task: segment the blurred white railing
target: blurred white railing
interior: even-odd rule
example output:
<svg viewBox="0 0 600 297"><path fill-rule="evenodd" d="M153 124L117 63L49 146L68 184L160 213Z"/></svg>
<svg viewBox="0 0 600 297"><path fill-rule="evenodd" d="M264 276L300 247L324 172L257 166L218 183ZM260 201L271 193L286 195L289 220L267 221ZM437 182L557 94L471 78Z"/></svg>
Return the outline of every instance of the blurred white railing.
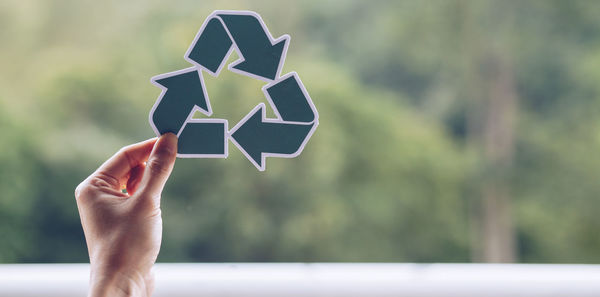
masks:
<svg viewBox="0 0 600 297"><path fill-rule="evenodd" d="M312 296L376 297L381 296L441 297L448 296L473 297L566 296L571 297L600 296L600 265L547 265L507 264L296 264L157 264L155 268L156 278L156 288L154 296L184 297L223 296L257 297ZM89 266L85 264L16 264L12 265L0 265L0 296L21 297L45 296L80 297L86 294Z"/></svg>

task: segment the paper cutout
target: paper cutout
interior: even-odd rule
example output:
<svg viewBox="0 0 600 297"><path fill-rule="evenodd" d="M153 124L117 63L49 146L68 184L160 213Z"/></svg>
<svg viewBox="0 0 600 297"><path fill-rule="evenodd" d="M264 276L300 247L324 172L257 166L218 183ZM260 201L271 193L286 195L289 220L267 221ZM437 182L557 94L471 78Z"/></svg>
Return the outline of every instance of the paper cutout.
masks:
<svg viewBox="0 0 600 297"><path fill-rule="evenodd" d="M272 37L260 16L256 12L246 11L214 11L205 21L183 58L195 66L188 68L156 76L151 79L152 83L163 90L149 114L150 125L158 136L167 132L175 133L179 138L177 157L212 158L227 158L229 138L258 170L264 171L266 167L265 161L266 157L294 157L300 154L318 125L318 113L297 73L293 72L280 76L290 40L290 35L284 35L276 39ZM266 107L264 103L259 104L229 131L227 119L193 119L196 110L209 117L213 114L203 78L203 71L217 77L234 49L240 58L228 65L228 69L233 72L268 82L262 89L277 118L266 118Z"/></svg>

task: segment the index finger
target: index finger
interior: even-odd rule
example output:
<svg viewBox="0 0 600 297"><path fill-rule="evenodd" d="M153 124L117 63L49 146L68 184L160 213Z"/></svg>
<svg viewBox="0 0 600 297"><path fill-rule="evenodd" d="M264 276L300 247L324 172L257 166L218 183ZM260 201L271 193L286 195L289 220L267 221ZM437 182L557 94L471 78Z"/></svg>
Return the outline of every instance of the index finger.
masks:
<svg viewBox="0 0 600 297"><path fill-rule="evenodd" d="M124 180L132 169L147 160L157 140L157 137L124 147L109 159L102 164L96 171L114 178L118 180L120 184L124 184Z"/></svg>

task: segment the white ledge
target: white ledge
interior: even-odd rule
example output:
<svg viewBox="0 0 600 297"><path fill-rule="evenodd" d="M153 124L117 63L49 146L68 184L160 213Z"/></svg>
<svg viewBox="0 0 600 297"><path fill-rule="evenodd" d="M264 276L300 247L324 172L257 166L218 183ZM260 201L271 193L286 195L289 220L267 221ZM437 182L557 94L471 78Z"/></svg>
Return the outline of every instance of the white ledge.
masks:
<svg viewBox="0 0 600 297"><path fill-rule="evenodd" d="M367 296L372 297L385 296L438 297L442 296L471 297L505 297L567 296L571 297L586 296L600 296L600 265L493 264L359 264L349 263L331 264L327 263L309 264L292 263L270 264L258 264L241 263L237 264L157 264L155 268L156 278L155 297L168 296L172 297L235 296L253 297L312 296L342 297ZM55 296L67 297L74 296L85 296L87 288L89 264L5 264L0 266L0 296L14 297Z"/></svg>

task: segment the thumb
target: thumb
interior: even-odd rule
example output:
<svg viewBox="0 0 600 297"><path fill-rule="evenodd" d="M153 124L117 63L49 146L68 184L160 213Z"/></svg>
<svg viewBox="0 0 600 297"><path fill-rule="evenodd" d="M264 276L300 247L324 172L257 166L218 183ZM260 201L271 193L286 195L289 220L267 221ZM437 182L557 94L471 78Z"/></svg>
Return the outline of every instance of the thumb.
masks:
<svg viewBox="0 0 600 297"><path fill-rule="evenodd" d="M147 161L143 176L139 186L139 192L158 200L166 182L172 171L175 162L177 150L177 137L172 133L165 133L157 141Z"/></svg>

